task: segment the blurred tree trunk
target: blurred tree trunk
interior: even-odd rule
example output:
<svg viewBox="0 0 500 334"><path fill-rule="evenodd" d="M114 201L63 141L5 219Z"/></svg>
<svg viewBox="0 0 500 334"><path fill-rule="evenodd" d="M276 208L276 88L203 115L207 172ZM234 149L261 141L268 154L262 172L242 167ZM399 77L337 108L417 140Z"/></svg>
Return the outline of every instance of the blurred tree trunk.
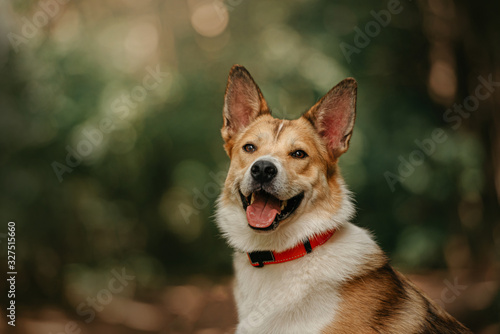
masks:
<svg viewBox="0 0 500 334"><path fill-rule="evenodd" d="M464 119L459 131L472 132L481 143L485 151L483 168L484 184L482 192L476 201L463 198L457 210L479 210L480 214L477 225L472 228L464 228L467 234L463 239L469 241L463 246L470 247L471 253L469 276L484 281L498 281L500 269L499 259L500 219L499 201L500 197L500 114L498 110L500 103L500 22L497 17L500 10L500 2L488 1L444 0L424 0L419 3L423 19L423 29L429 43L429 69L428 84L429 94L433 100L448 109L455 103L462 104L468 96L476 96L476 89L481 83L479 77L493 81L490 97L483 99L479 98L478 110L471 112L470 117ZM498 314L500 295L496 295L487 309L490 315ZM485 318L484 314L470 315L470 323L481 323L481 318Z"/></svg>

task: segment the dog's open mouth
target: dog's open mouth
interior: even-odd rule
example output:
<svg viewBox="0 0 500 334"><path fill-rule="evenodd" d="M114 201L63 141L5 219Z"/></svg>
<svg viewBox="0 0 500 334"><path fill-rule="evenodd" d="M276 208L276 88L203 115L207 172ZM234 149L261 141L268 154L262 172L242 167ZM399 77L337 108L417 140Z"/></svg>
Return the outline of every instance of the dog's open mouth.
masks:
<svg viewBox="0 0 500 334"><path fill-rule="evenodd" d="M289 217L299 206L304 197L304 193L301 193L287 200L281 200L262 190L253 193L246 197L240 191L240 194L244 209L246 213L248 223L251 228L262 231L268 231L276 229L281 221L282 221Z"/></svg>

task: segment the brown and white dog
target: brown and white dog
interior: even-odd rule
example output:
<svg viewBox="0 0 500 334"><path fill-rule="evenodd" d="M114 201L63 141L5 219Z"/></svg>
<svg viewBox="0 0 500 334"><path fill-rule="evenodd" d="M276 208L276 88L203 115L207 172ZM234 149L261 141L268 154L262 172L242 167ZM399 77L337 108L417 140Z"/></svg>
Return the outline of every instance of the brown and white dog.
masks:
<svg viewBox="0 0 500 334"><path fill-rule="evenodd" d="M236 64L230 71L224 102L222 136L231 162L224 188L217 205L217 224L230 245L235 249L234 260L236 280L235 294L239 318L236 334L255 333L261 334L380 333L408 334L413 333L472 333L423 294L410 282L390 266L386 257L368 232L350 223L354 210L350 194L339 171L338 158L347 151L355 120L357 82L352 78L347 78L334 87L298 120L284 120L273 118L261 91L245 68Z"/></svg>

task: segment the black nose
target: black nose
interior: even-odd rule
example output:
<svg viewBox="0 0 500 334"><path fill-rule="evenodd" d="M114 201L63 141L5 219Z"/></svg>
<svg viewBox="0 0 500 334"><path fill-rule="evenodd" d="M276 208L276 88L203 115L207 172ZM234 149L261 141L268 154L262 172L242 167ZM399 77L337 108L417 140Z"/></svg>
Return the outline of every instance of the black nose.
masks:
<svg viewBox="0 0 500 334"><path fill-rule="evenodd" d="M271 181L277 174L277 170L276 166L272 163L268 161L264 160L261 160L254 163L251 168L251 174L254 180L260 183L265 183Z"/></svg>

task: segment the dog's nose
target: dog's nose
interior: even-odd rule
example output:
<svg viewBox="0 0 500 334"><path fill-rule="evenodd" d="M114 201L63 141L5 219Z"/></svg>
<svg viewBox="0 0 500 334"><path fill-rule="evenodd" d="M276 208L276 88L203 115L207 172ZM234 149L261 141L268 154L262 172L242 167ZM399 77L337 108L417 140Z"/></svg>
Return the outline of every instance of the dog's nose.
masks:
<svg viewBox="0 0 500 334"><path fill-rule="evenodd" d="M261 160L254 163L251 168L251 174L254 180L260 183L265 183L271 181L277 174L277 168L272 162L264 160Z"/></svg>

